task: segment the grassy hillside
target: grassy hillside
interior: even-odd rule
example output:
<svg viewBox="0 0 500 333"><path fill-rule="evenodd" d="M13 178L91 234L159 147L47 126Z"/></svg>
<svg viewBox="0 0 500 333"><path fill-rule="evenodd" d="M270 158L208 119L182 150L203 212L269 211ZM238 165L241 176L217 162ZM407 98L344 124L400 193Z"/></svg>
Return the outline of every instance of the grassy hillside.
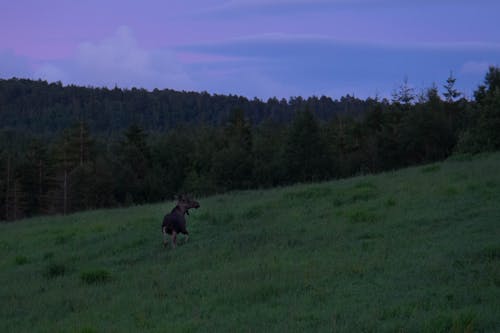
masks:
<svg viewBox="0 0 500 333"><path fill-rule="evenodd" d="M195 331L218 332L304 332L499 332L500 326L500 153L472 158L456 158L447 162L376 175L318 184L302 185L265 191L241 192L201 199L201 208L188 216L189 242L174 250L162 248L160 226L163 214L172 208L172 203L83 213L62 217L45 217L0 226L0 332L188 332Z"/></svg>

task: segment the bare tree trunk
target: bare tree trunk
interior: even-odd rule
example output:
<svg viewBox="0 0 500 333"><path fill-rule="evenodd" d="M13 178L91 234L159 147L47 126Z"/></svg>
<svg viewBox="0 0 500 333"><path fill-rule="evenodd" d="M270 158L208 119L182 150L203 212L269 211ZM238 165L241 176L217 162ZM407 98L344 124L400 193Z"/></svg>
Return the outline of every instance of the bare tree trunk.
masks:
<svg viewBox="0 0 500 333"><path fill-rule="evenodd" d="M42 209L42 205L43 187L43 176L42 161L43 160L39 159L39 170L38 189L38 209L40 213Z"/></svg>
<svg viewBox="0 0 500 333"><path fill-rule="evenodd" d="M63 215L67 215L68 192L68 163L67 159L66 146L65 148L63 158L64 158L63 167L64 165L64 170L63 189Z"/></svg>
<svg viewBox="0 0 500 333"><path fill-rule="evenodd" d="M67 182L68 175L67 170L65 167L64 174L64 180L63 197L63 215L66 215L67 213L67 203L68 189L67 191L68 181Z"/></svg>
<svg viewBox="0 0 500 333"><path fill-rule="evenodd" d="M13 194L13 220L17 220L17 214L18 208L17 203L18 205L17 188L17 181L14 181L13 187L14 185Z"/></svg>
<svg viewBox="0 0 500 333"><path fill-rule="evenodd" d="M84 151L83 134L83 121L80 121L80 166L82 166L84 161Z"/></svg>
<svg viewBox="0 0 500 333"><path fill-rule="evenodd" d="M7 158L7 162L6 179L6 185L5 204L5 219L8 220L9 218L9 201L10 187L11 159L10 154Z"/></svg>

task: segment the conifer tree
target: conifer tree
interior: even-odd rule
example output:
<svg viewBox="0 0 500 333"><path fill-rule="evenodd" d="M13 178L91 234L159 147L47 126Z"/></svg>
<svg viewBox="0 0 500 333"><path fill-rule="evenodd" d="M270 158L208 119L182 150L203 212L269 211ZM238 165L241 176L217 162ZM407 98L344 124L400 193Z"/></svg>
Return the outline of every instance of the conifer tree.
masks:
<svg viewBox="0 0 500 333"><path fill-rule="evenodd" d="M46 195L49 189L52 169L45 144L38 140L32 140L25 153L23 161L20 166L21 182L21 186L26 194L27 206L27 215L29 216L44 213L47 205Z"/></svg>
<svg viewBox="0 0 500 333"><path fill-rule="evenodd" d="M228 189L235 188L240 188L249 187L252 175L253 160L252 153L252 133L250 124L245 117L245 112L241 109L234 109L231 113L227 124L224 129L224 135L223 146L214 156L214 170L217 183Z"/></svg>
<svg viewBox="0 0 500 333"><path fill-rule="evenodd" d="M393 99L393 102L396 103L400 104L406 107L411 104L414 99L416 98L414 90L408 83L408 79L406 76L403 81L403 82L398 89L399 90L394 91L392 95Z"/></svg>
<svg viewBox="0 0 500 333"><path fill-rule="evenodd" d="M61 213L66 214L74 210L89 208L88 197L92 187L92 165L91 154L93 142L86 123L80 122L65 131L59 141L55 146L54 156L56 173L54 181L58 185L50 192L51 209Z"/></svg>
<svg viewBox="0 0 500 333"><path fill-rule="evenodd" d="M143 128L135 124L127 129L124 134L124 138L119 145L116 168L116 191L118 198L124 202L128 199L128 204L135 203L144 203L147 199L147 185L146 178L151 166L151 157L147 141L147 135Z"/></svg>
<svg viewBox="0 0 500 333"><path fill-rule="evenodd" d="M328 158L326 151L324 142L320 132L320 127L312 112L308 111L297 112L297 113L290 130L285 147L284 157L287 168L288 178L291 181L309 181L323 178L328 164L327 162Z"/></svg>
<svg viewBox="0 0 500 333"><path fill-rule="evenodd" d="M453 72L450 72L450 74L446 81L446 83L443 87L445 88L445 92L443 94L447 103L451 103L455 101L455 99L461 96L461 94L455 87L456 78L453 76Z"/></svg>

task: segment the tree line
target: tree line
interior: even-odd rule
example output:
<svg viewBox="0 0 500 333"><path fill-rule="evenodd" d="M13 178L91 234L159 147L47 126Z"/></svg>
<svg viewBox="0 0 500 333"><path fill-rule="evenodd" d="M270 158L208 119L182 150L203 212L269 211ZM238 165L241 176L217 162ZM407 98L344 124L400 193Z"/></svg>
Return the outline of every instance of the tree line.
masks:
<svg viewBox="0 0 500 333"><path fill-rule="evenodd" d="M327 180L365 173L372 173L441 160L456 152L469 154L500 149L500 68L491 67L485 77L484 83L477 88L472 101L462 98L454 86L455 80L451 74L444 86L442 98L436 85L417 95L405 81L389 101L369 98L363 101L347 96L337 102L325 97L305 100L300 98L284 102L282 110L273 114L273 103L281 101L250 101L240 97L226 96L224 112L202 111L214 117L209 121L187 121L200 115L187 116L180 110L165 119L179 118L165 128L155 123L158 115L135 100L133 106L124 103L122 108L136 111L116 114L113 119L135 118L144 120L120 123L113 135L98 126L91 106L83 107L81 101L74 104L70 97L64 103L50 93L32 100L30 94L14 93L0 90L2 120L13 111L9 108L22 100L19 117L1 125L0 138L0 220L12 220L43 214L66 214L77 211L163 201L181 192L205 195L236 189L265 188L294 183ZM48 125L37 127L37 113L45 108L67 110L75 119L61 111L66 120L56 117L53 123L41 116ZM103 89L63 87L56 84L52 88L68 97L77 89L97 96ZM6 82L36 87L54 85L41 82L15 79ZM114 90L106 91L109 95L133 93ZM231 99L246 101L231 106ZM353 108L338 111L338 104ZM105 97L90 103L107 103ZM67 120L71 125L59 130ZM328 110L329 101L337 107ZM159 91L149 93L152 100ZM7 100L10 106L7 110L3 108Z"/></svg>
<svg viewBox="0 0 500 333"><path fill-rule="evenodd" d="M167 89L150 91L134 88L130 89L82 87L72 85L64 86L59 82L49 83L45 81L12 78L7 80L0 79L0 127L23 132L27 131L48 137L58 135L67 128L83 119L95 136L110 138L122 135L123 131L133 124L137 124L149 133L155 132L159 133L167 131L183 124L223 126L233 109L247 109L247 118L254 126L267 119L279 122L291 122L296 110L307 109L314 110L316 116L323 120L327 120L340 113L361 114L370 108L372 101L359 99L348 95L336 100L323 96L319 97L313 96L306 99L299 96L286 99L269 98L266 102L256 98L250 99L241 96L209 94L205 92L181 92Z"/></svg>

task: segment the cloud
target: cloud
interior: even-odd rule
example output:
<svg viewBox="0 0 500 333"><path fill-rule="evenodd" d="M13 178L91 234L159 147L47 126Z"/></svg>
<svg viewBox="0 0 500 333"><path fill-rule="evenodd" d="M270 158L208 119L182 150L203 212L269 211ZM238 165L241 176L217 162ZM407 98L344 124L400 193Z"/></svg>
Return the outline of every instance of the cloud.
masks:
<svg viewBox="0 0 500 333"><path fill-rule="evenodd" d="M251 57L218 55L204 52L186 52L186 48L146 50L139 45L132 31L127 27L120 27L113 35L98 42L88 42L80 44L75 54L68 59L45 62L39 66L33 76L49 81L60 81L66 84L77 84L82 85L130 88L134 87L183 90L207 91L220 94L238 94L250 97L267 97L277 95L285 96L292 91L299 95L300 89L293 89L289 83L281 82L279 77L271 77L264 64Z"/></svg>
<svg viewBox="0 0 500 333"><path fill-rule="evenodd" d="M346 3L350 0L336 0L332 1L324 0L230 0L232 1L227 1L213 8L224 9L240 8L251 7L258 7L281 6L301 4L307 4L312 5L317 4L340 3ZM380 1L378 0L367 0L370 1Z"/></svg>
<svg viewBox="0 0 500 333"><path fill-rule="evenodd" d="M159 50L147 50L139 46L131 30L127 26L122 26L110 37L97 42L87 42L80 44L75 55L68 59L50 61L42 64L35 73L35 76L50 81L61 81L65 83L74 83L86 85L112 87L116 85L123 88L140 87L149 89L166 87L178 89L183 89L190 85L190 79L174 52L165 49Z"/></svg>
<svg viewBox="0 0 500 333"><path fill-rule="evenodd" d="M444 4L467 4L470 0L420 0L412 2L397 0L230 0L211 6L208 11L215 12L234 12L244 10L249 11L253 13L264 9L312 11L320 11L326 8L332 9L339 8L355 8L371 6L384 7L390 6L395 7L405 8L417 6L428 5L434 6ZM476 0L476 2L486 5L490 4L494 5L496 0ZM272 12L279 15L279 12Z"/></svg>
<svg viewBox="0 0 500 333"><path fill-rule="evenodd" d="M247 59L241 59L237 61L228 62L215 62L196 64L191 65L190 72L196 82L195 90L202 91L207 91L211 93L241 95L250 98L256 97L265 99L273 96L286 97L293 95L299 95L304 93L300 86L293 82L288 82L279 76L275 76L264 64Z"/></svg>
<svg viewBox="0 0 500 333"><path fill-rule="evenodd" d="M130 29L126 27L120 27L112 37L97 43L86 42L80 45L76 60L82 66L86 68L95 68L99 70L123 71L127 70L133 73L141 73L148 68L150 61L150 55L144 50L139 47L136 42Z"/></svg>
<svg viewBox="0 0 500 333"><path fill-rule="evenodd" d="M65 72L57 66L50 63L45 63L39 67L35 72L33 77L40 78L41 78L49 82L55 82L57 81L66 82L70 81L67 76Z"/></svg>
<svg viewBox="0 0 500 333"><path fill-rule="evenodd" d="M314 5L315 4L328 4L332 5L345 4L372 4L376 3L381 4L399 4L406 7L409 4L398 0L228 0L217 6L221 8L242 7L259 7L280 5L282 6L298 4ZM439 3L462 2L466 3L468 0L420 0L415 2L415 4L430 3L438 4ZM478 3L495 3L495 0L477 0Z"/></svg>
<svg viewBox="0 0 500 333"><path fill-rule="evenodd" d="M281 15L288 12L305 12L303 11L314 12L326 8L342 6L351 6L360 3L376 3L384 0L230 0L200 9L199 14L205 15L208 14L213 14L216 16L222 15L223 18L226 15L230 15L229 18L236 16L241 16L256 15L260 16L267 15Z"/></svg>
<svg viewBox="0 0 500 333"><path fill-rule="evenodd" d="M315 10L327 6L331 7L336 6L341 6L346 5L353 6L361 4L365 5L388 2L391 2L387 0L231 0L212 6L211 11L220 11L247 10L268 8L277 8L284 9L289 8L296 9L305 8Z"/></svg>
<svg viewBox="0 0 500 333"><path fill-rule="evenodd" d="M381 97L389 97L395 85L407 76L410 84L417 87L429 87L434 82L444 82L450 70L457 74L457 87L468 94L483 78L489 63L484 60L499 61L500 49L495 43L422 43L416 42L404 44L341 40L320 34L303 34L269 33L250 35L216 41L207 41L163 49L150 50L142 47L128 27L120 27L113 35L98 41L82 43L71 58L40 62L35 72L32 66L38 62L4 51L0 53L0 73L1 77L17 76L42 79L70 84L129 88L134 87L203 91L221 94L240 94L251 98L255 96L259 98L320 95L324 94L336 98L349 93L361 97L374 96L377 91Z"/></svg>
<svg viewBox="0 0 500 333"><path fill-rule="evenodd" d="M324 34L300 34L278 33L264 33L260 34L241 36L220 41L207 41L190 45L181 46L180 49L185 48L204 48L208 49L213 48L218 48L245 47L245 45L289 45L322 45L328 47L332 46L355 47L366 47L384 49L405 49L445 51L485 51L500 52L500 42L472 42L462 41L458 42L450 41L421 42L417 41L412 42L363 40L335 38Z"/></svg>
<svg viewBox="0 0 500 333"><path fill-rule="evenodd" d="M431 86L433 82L444 82L450 70L458 74L458 87L470 90L479 82L484 74L485 64L471 64L463 66L471 57L489 59L500 59L500 47L493 43L468 43L464 42L432 43L415 43L398 44L357 41L342 41L325 35L272 33L238 37L217 42L206 42L182 46L178 50L216 57L240 59L231 63L232 72L227 72L229 64L225 62L204 65L204 69L211 68L205 73L219 73L218 82L231 81L230 76L238 77L239 81L226 85L247 95L255 92L264 96L280 95L284 97L292 95L309 95L334 94L338 96L348 93L363 97L373 96L377 91L383 98L391 95L394 85L407 75L411 85L423 88ZM464 75L473 70L475 75ZM270 89L265 89L266 84Z"/></svg>

